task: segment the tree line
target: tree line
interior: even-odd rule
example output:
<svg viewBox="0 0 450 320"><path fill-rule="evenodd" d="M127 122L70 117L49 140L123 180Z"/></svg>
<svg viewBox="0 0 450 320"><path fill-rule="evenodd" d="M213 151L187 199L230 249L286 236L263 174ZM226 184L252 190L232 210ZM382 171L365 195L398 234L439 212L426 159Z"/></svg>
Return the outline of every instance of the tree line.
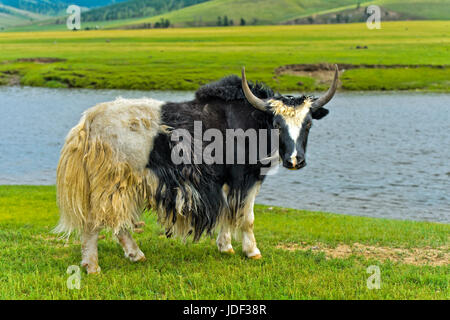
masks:
<svg viewBox="0 0 450 320"><path fill-rule="evenodd" d="M219 26L231 26L235 25L233 19L229 19L227 15L223 16L218 16L217 19L216 25ZM243 26L247 25L247 21L243 18L240 18L239 25L241 26ZM254 25L258 24L259 20L255 18L254 17L250 23L250 24Z"/></svg>

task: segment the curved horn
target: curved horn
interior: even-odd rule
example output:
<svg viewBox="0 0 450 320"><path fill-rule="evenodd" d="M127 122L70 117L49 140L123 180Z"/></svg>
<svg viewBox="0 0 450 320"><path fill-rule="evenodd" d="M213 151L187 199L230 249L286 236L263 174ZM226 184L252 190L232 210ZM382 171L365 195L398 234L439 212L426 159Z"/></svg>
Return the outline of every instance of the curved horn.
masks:
<svg viewBox="0 0 450 320"><path fill-rule="evenodd" d="M246 98L251 105L260 110L265 112L267 111L266 106L266 102L263 100L255 96L251 91L248 85L246 78L245 71L245 67L243 67L242 70L242 88Z"/></svg>
<svg viewBox="0 0 450 320"><path fill-rule="evenodd" d="M311 107L313 109L318 109L322 107L328 103L333 97L336 91L338 85L339 71L338 67L335 63L335 73L334 77L333 82L329 90L321 97L318 100L314 101Z"/></svg>

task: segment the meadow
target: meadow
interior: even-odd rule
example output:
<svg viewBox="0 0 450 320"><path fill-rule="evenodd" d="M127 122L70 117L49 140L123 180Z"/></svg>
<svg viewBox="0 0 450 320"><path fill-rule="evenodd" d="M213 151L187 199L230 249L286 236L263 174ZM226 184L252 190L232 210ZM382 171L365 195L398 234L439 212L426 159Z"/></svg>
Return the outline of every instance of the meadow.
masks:
<svg viewBox="0 0 450 320"><path fill-rule="evenodd" d="M148 258L146 262L134 264L124 259L122 250L107 231L99 244L101 274L90 276L82 274L80 290L68 290L66 283L69 276L66 271L69 266L78 264L80 260L80 241L74 236L67 241L58 239L51 231L58 219L58 210L55 203L55 188L51 186L0 186L0 299L449 299L449 242L450 226L446 224L378 219L260 206L256 207L255 235L263 255L263 260L249 260L243 256L240 245L235 241L236 255L225 255L218 252L213 239L205 237L198 243L183 243L176 239L166 239L151 213L145 213L146 226L144 232L135 236L139 245ZM367 287L367 268L372 265L380 267L381 288L372 290Z"/></svg>
<svg viewBox="0 0 450 320"><path fill-rule="evenodd" d="M151 90L195 90L201 85L231 74L240 74L240 68L245 64L249 79L261 81L279 91L317 91L326 89L329 83L306 74L277 73L277 67L293 64L307 64L330 63L375 65L375 68L362 68L346 70L341 77L343 90L409 90L450 92L449 51L449 21L410 21L406 22L384 22L381 30L370 30L363 24L284 26L262 26L168 29L31 32L0 32L0 85L17 84L29 86L78 88L113 88ZM55 59L48 61L37 59L42 57Z"/></svg>

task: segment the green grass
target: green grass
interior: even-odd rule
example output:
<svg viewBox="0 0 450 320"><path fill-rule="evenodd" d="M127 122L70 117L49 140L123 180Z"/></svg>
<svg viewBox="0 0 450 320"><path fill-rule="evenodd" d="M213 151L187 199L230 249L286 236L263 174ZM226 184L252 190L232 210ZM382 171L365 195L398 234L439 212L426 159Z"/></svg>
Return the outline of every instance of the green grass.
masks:
<svg viewBox="0 0 450 320"><path fill-rule="evenodd" d="M271 26L153 30L133 30L20 33L0 33L0 74L6 84L8 75L15 72L20 78L20 83L29 86L91 88L96 89L105 88L179 90L195 90L201 85L231 74L239 74L241 66L246 65L249 79L262 81L279 91L299 91L322 90L328 86L314 79L290 75L278 76L274 72L278 66L300 63L328 63L426 65L446 65L444 69L424 67L412 70L408 68L371 70L367 69L346 71L342 78L344 90L395 90L450 91L448 66L449 58L449 21L435 22L399 22L383 23L381 30L370 30L363 24L297 26ZM60 63L45 64L16 62L17 58L54 57L68 60ZM358 50L354 47L368 45L368 50Z"/></svg>
<svg viewBox="0 0 450 320"><path fill-rule="evenodd" d="M66 243L55 238L50 232L57 222L58 212L55 203L55 188L40 186L1 186L0 191L0 299L445 299L449 297L449 266L434 267L408 265L391 261L380 262L375 259L366 260L358 255L345 258L328 259L321 253L297 251L291 252L275 248L278 243L306 242L312 244L321 243L330 246L356 243L397 247L438 247L448 245L450 229L449 225L432 223L375 219L305 211L257 206L255 212L255 234L264 258L258 261L249 260L242 256L240 245L234 242L237 254L233 256L219 254L212 239L206 238L195 244L164 238L162 229L156 224L154 215L145 214L147 225L144 233L134 236L147 257L145 263L134 264L124 259L121 249L108 232L99 245L102 274L97 276L82 275L81 290L68 290L66 286L68 266L78 264L80 260L80 245L75 237ZM379 265L381 272L381 290L369 290L366 286L367 275L366 268L370 265Z"/></svg>
<svg viewBox="0 0 450 320"><path fill-rule="evenodd" d="M56 24L54 18L50 19L47 19L26 24L22 24L7 28L5 31L10 32L30 32L53 31L67 31L67 27L65 23L61 24L61 23ZM133 19L126 19L103 21L95 21L81 22L82 29L110 29L119 28L125 25L132 24L137 19L135 18Z"/></svg>

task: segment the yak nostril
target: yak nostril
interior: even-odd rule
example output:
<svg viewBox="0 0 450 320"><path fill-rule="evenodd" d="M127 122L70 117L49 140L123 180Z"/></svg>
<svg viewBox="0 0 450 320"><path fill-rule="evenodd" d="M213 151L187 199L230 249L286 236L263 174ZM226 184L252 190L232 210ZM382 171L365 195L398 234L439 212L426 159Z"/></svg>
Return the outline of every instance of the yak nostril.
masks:
<svg viewBox="0 0 450 320"><path fill-rule="evenodd" d="M300 168L302 168L306 166L306 161L304 160L302 160L298 162L297 166Z"/></svg>
<svg viewBox="0 0 450 320"><path fill-rule="evenodd" d="M285 166L289 168L291 168L295 167L295 166L292 161L291 159L287 159L283 162L285 162Z"/></svg>

